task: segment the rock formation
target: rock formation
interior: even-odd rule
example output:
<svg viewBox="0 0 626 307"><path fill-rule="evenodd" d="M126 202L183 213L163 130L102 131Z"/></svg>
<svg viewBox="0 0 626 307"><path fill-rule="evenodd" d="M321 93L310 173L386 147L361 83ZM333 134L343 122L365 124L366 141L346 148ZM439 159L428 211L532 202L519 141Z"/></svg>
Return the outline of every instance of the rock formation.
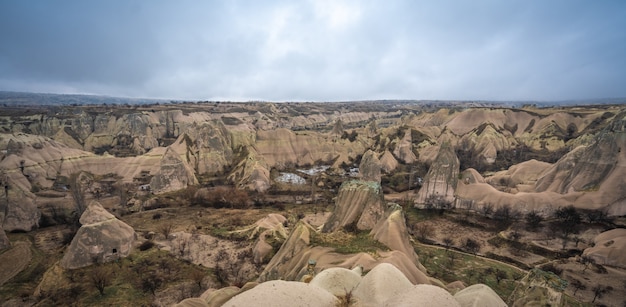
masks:
<svg viewBox="0 0 626 307"><path fill-rule="evenodd" d="M626 151L622 151L622 148L626 148L626 120L620 120L614 122L602 132L597 135L594 141L591 145L578 147L567 154L562 158L551 168L547 170L543 177L539 179L536 185L536 191L552 191L564 194L569 192L595 190L599 189L601 184L610 177L611 173L617 170L622 177L626 166Z"/></svg>
<svg viewBox="0 0 626 307"><path fill-rule="evenodd" d="M4 214L0 214L0 217L4 217L2 227L6 231L31 231L39 226L39 218L41 217L41 213L34 200L34 199L21 191L16 189L9 189L8 203L4 209Z"/></svg>
<svg viewBox="0 0 626 307"><path fill-rule="evenodd" d="M393 250L403 252L408 257L413 260L414 263L420 267L423 268L418 261L418 257L410 241L410 237L406 227L404 215L402 209L399 205L391 203L388 207L383 217L379 221L375 227L371 230L370 234L375 239Z"/></svg>
<svg viewBox="0 0 626 307"><path fill-rule="evenodd" d="M384 213L384 202L382 188L379 182L351 180L343 183L339 191L335 204L335 209L323 228L323 232L331 232L352 224L359 230L368 230L373 228Z"/></svg>
<svg viewBox="0 0 626 307"><path fill-rule="evenodd" d="M385 302L409 290L413 285L405 276L402 272L392 265L387 263L381 263L375 267L367 274L363 278L352 294L360 306L383 306Z"/></svg>
<svg viewBox="0 0 626 307"><path fill-rule="evenodd" d="M183 161L179 155L171 148L167 148L160 161L160 167L156 174L152 178L150 182L151 190L155 193L161 193L183 189L190 185L194 185L198 183L193 170L186 161Z"/></svg>
<svg viewBox="0 0 626 307"><path fill-rule="evenodd" d="M392 154L387 149L380 158L381 169L384 173L388 173L388 174L394 171L397 167L399 163L398 162Z"/></svg>
<svg viewBox="0 0 626 307"><path fill-rule="evenodd" d="M486 285L482 284L475 284L459 291L453 296L462 307L480 307L484 306L497 307L506 307L507 305L497 294L495 291Z"/></svg>
<svg viewBox="0 0 626 307"><path fill-rule="evenodd" d="M382 306L397 307L429 307L433 306L450 307L461 307L458 301L446 290L437 286L420 284L418 285L414 285L409 289L401 294L386 301ZM490 305L482 305L485 306L492 306Z"/></svg>
<svg viewBox="0 0 626 307"><path fill-rule="evenodd" d="M322 306L332 307L337 306L338 302L337 298L329 292L316 286L300 282L288 281L274 280L259 284L253 289L237 295L225 303L222 307L249 306L274 306L279 307L283 306L287 307L296 306Z"/></svg>
<svg viewBox="0 0 626 307"><path fill-rule="evenodd" d="M338 297L347 295L347 294L352 292L360 283L362 279L362 268L356 267L355 269L351 270L343 268L330 268L322 271L313 278L310 283L312 285L317 286L325 290Z"/></svg>
<svg viewBox="0 0 626 307"><path fill-rule="evenodd" d="M588 248L583 252L583 256L587 256L593 258L597 264L626 268L626 229L619 228L603 232L594 238L593 243L594 243L593 247Z"/></svg>
<svg viewBox="0 0 626 307"><path fill-rule="evenodd" d="M119 220L107 211L98 202L92 201L80 218L81 226L66 251L60 263L63 268L72 269L88 266L92 264L106 262L127 256L130 254L136 235L132 227Z"/></svg>
<svg viewBox="0 0 626 307"><path fill-rule="evenodd" d="M403 138L398 141L393 152L394 155L401 161L407 164L413 163L418 160L413 150L412 145L411 130L407 129L404 134Z"/></svg>
<svg viewBox="0 0 626 307"><path fill-rule="evenodd" d="M459 160L453 148L449 144L445 144L440 147L439 152L435 160L430 167L428 172L424 179L422 187L419 191L417 197L417 204L424 204L430 196L440 198L445 201L452 202L455 196L455 190L458 182L459 166L460 165Z"/></svg>
<svg viewBox="0 0 626 307"><path fill-rule="evenodd" d="M362 181L372 181L380 183L381 181L381 163L377 156L377 154L371 150L368 150L362 157L361 162L359 166L359 173Z"/></svg>

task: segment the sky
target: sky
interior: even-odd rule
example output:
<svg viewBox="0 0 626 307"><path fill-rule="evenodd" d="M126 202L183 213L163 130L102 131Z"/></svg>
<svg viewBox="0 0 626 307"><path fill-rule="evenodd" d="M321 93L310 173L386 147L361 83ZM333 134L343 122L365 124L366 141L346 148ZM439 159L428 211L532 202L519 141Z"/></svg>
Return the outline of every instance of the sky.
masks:
<svg viewBox="0 0 626 307"><path fill-rule="evenodd" d="M0 90L51 93L107 95L125 97L194 100L336 101L390 99L537 101L626 97L626 1L591 0L482 0L464 1L360 0L261 1L161 0L0 0Z"/></svg>

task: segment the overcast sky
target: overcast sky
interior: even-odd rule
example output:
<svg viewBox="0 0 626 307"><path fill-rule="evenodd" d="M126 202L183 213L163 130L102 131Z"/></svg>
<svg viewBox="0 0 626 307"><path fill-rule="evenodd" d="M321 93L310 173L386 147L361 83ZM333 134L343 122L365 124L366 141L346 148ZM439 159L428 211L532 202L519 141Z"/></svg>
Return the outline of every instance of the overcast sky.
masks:
<svg viewBox="0 0 626 307"><path fill-rule="evenodd" d="M548 100L626 97L626 1L563 0L387 1L312 0L308 1L256 1L54 0L0 0L0 90L57 93L80 93L132 97L202 100L332 101L370 99Z"/></svg>

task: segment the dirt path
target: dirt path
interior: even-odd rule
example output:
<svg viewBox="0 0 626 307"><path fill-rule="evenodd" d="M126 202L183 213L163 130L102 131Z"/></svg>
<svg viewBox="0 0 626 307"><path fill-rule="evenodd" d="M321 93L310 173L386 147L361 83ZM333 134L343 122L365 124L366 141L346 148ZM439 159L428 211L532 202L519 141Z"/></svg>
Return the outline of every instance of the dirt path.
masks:
<svg viewBox="0 0 626 307"><path fill-rule="evenodd" d="M20 272L27 267L30 262L32 258L32 255L30 247L31 246L30 242L26 241L18 241L13 243L13 247L0 255L0 286L15 276Z"/></svg>

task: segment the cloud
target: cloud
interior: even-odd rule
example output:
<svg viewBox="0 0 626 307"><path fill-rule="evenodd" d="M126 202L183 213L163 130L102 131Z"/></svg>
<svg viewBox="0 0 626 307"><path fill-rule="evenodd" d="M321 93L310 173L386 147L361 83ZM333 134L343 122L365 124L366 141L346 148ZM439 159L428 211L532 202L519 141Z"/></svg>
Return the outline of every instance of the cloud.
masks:
<svg viewBox="0 0 626 307"><path fill-rule="evenodd" d="M546 100L625 96L626 63L623 56L626 50L626 5L621 2L552 1L548 3L521 1L440 1L436 2L323 0L258 2L254 1L113 1L91 2L65 0L52 2L6 1L0 3L0 90L15 90L87 93L141 97L193 99L333 100L368 99L445 99Z"/></svg>

